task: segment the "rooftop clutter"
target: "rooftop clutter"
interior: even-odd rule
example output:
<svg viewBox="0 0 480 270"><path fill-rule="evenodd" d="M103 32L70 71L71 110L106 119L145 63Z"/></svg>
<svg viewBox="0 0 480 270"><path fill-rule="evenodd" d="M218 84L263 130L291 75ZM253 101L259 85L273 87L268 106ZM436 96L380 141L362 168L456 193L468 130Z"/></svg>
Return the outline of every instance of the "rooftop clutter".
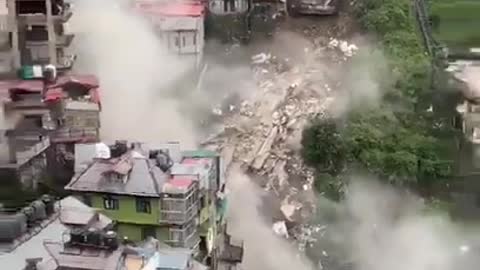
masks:
<svg viewBox="0 0 480 270"><path fill-rule="evenodd" d="M195 156L191 154L181 152L178 144L169 144L159 147L148 147L139 143L133 143L129 145L126 141L118 141L108 148L110 153L105 154L106 148L101 146L102 155L100 154L98 145L77 145L77 162L83 163L83 167L78 164L77 174L66 187L67 190L101 192L130 195L159 197L163 193L185 193L194 185L199 185L200 189L209 189L217 186L216 180L208 176L217 169L213 158Z"/></svg>

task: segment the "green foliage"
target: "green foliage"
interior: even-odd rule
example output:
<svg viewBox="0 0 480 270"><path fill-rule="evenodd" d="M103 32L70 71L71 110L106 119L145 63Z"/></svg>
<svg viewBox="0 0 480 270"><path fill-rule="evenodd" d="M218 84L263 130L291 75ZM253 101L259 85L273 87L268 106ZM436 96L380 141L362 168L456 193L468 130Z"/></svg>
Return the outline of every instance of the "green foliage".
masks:
<svg viewBox="0 0 480 270"><path fill-rule="evenodd" d="M380 81L384 95L382 104L375 108L350 111L342 125L331 119L316 119L304 130L302 142L304 160L322 173L317 179L315 185L318 191L333 193L343 172L353 165L358 165L388 181L396 184L412 186L420 185L427 186L436 181L441 181L451 175L451 163L442 153L442 142L432 134L434 120L431 113L416 110L423 104L431 104L431 59L425 52L412 12L411 0L363 0L356 4L355 12L365 28L377 35L381 47L388 60L388 70L395 83ZM324 176L329 173L330 177Z"/></svg>
<svg viewBox="0 0 480 270"><path fill-rule="evenodd" d="M346 156L345 155L347 151L345 143L337 127L337 123L332 119L325 120L318 120L312 123L311 127L304 130L302 140L303 147L302 149L302 153L307 163L321 171L333 174L338 174L341 170L344 164Z"/></svg>

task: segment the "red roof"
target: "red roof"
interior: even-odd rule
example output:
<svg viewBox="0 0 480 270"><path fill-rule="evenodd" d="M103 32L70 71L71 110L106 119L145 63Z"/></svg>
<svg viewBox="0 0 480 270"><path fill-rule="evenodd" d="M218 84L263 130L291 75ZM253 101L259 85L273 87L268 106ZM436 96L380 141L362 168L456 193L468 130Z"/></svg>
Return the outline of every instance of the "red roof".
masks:
<svg viewBox="0 0 480 270"><path fill-rule="evenodd" d="M43 90L43 80L0 80L0 91L17 91L40 92ZM71 75L69 76L62 76L58 78L55 84L47 86L50 88L55 88L62 87L68 83L78 83L83 85L88 88L96 88L99 86L99 82L96 76L92 75Z"/></svg>
<svg viewBox="0 0 480 270"><path fill-rule="evenodd" d="M71 83L75 83L83 85L88 88L95 88L99 86L99 82L97 77L93 75L69 75L67 76L63 76L58 78L53 87L60 87L66 84Z"/></svg>
<svg viewBox="0 0 480 270"><path fill-rule="evenodd" d="M194 180L190 177L186 176L178 177L179 176L174 176L168 183L178 188L187 188L192 184Z"/></svg>
<svg viewBox="0 0 480 270"><path fill-rule="evenodd" d="M167 3L169 4L161 3L141 2L137 2L136 9L141 12L146 13L151 15L166 16L181 16L196 17L203 16L205 11L205 6L199 2L192 2L190 3L186 2L182 3Z"/></svg>
<svg viewBox="0 0 480 270"><path fill-rule="evenodd" d="M45 97L45 101L51 101L58 100L62 99L66 97L66 95L61 87L57 87L55 88L50 88L46 93Z"/></svg>

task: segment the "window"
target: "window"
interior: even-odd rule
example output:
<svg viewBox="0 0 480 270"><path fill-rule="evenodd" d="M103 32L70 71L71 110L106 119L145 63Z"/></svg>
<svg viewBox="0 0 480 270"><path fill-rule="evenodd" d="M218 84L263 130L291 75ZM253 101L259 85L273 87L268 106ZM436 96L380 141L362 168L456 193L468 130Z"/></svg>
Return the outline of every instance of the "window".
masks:
<svg viewBox="0 0 480 270"><path fill-rule="evenodd" d="M195 32L193 35L193 45L196 45L197 43L197 35Z"/></svg>
<svg viewBox="0 0 480 270"><path fill-rule="evenodd" d="M149 200L148 199L140 198L136 198L136 211L139 213L151 213L151 205Z"/></svg>
<svg viewBox="0 0 480 270"><path fill-rule="evenodd" d="M174 43L176 47L180 47L180 40L179 36L175 36L175 38Z"/></svg>
<svg viewBox="0 0 480 270"><path fill-rule="evenodd" d="M104 197L104 208L110 210L118 210L119 208L119 203L118 199L112 197L106 196L108 197Z"/></svg>
<svg viewBox="0 0 480 270"><path fill-rule="evenodd" d="M179 242L183 240L183 231L178 229L170 229L169 232L169 241L175 242Z"/></svg>
<svg viewBox="0 0 480 270"><path fill-rule="evenodd" d="M182 36L182 46L185 47L186 45L186 37L184 36Z"/></svg>

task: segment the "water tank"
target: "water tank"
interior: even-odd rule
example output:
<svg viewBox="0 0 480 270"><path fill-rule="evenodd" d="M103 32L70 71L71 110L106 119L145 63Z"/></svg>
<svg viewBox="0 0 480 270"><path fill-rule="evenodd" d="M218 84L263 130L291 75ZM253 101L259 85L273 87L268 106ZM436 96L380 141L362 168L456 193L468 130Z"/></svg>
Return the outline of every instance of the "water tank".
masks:
<svg viewBox="0 0 480 270"><path fill-rule="evenodd" d="M104 245L110 249L113 250L117 249L119 245L119 241L117 235L117 233L113 231L108 231L103 235Z"/></svg>
<svg viewBox="0 0 480 270"><path fill-rule="evenodd" d="M48 217L49 216L52 215L55 211L55 202L51 196L47 194L46 194L41 197L42 202L45 204L46 213Z"/></svg>
<svg viewBox="0 0 480 270"><path fill-rule="evenodd" d="M128 151L128 145L127 141L123 140L117 140L114 145L110 147L110 154L112 158L118 157L122 155Z"/></svg>
<svg viewBox="0 0 480 270"><path fill-rule="evenodd" d="M88 230L87 235L87 244L90 245L97 246L101 246L101 241L102 236L101 233L96 230L92 228Z"/></svg>
<svg viewBox="0 0 480 270"><path fill-rule="evenodd" d="M29 206L25 207L20 211L26 216L27 223L27 226L30 227L34 225L35 224L35 220L34 213L35 211L33 207Z"/></svg>
<svg viewBox="0 0 480 270"><path fill-rule="evenodd" d="M0 214L0 242L10 242L17 238L26 232L27 228L26 216L22 213L18 213L11 215L4 215Z"/></svg>
<svg viewBox="0 0 480 270"><path fill-rule="evenodd" d="M85 235L84 236L85 231L83 229L79 228L75 228L70 231L70 242L73 244L83 244L86 242Z"/></svg>
<svg viewBox="0 0 480 270"><path fill-rule="evenodd" d="M31 205L34 210L34 217L35 221L41 221L47 218L47 216L46 207L44 202L40 200L37 200L31 203Z"/></svg>
<svg viewBox="0 0 480 270"><path fill-rule="evenodd" d="M173 163L169 155L163 151L159 151L156 155L155 159L158 167L164 172L167 172L173 165Z"/></svg>

